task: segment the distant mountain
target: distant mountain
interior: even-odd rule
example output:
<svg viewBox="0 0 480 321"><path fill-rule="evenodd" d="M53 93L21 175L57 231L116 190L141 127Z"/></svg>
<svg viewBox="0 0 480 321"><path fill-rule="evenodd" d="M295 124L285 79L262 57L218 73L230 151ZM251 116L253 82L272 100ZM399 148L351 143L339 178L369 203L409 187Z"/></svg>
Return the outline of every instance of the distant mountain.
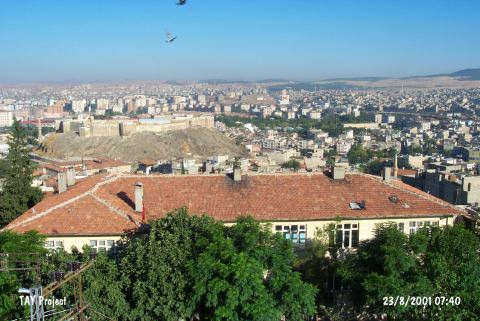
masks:
<svg viewBox="0 0 480 321"><path fill-rule="evenodd" d="M445 74L439 74L429 75L419 76L405 77L401 79L420 78L427 78L442 77L446 77L461 78L458 80L480 80L480 68L475 68L477 69L465 69L451 73Z"/></svg>
<svg viewBox="0 0 480 321"><path fill-rule="evenodd" d="M272 78L270 79L266 79L257 81L257 83L269 83L292 82L292 81L285 79L276 78Z"/></svg>
<svg viewBox="0 0 480 321"><path fill-rule="evenodd" d="M371 82L383 80L389 78L383 77L353 77L349 78L336 78L326 79L322 81L330 82L349 81L364 81Z"/></svg>
<svg viewBox="0 0 480 321"><path fill-rule="evenodd" d="M403 77L399 78L385 77L362 77L340 78L334 78L322 80L321 82L327 82L329 83L334 82L357 81L362 81L373 82L380 81L388 79L400 79L405 80L419 78L427 78L442 77L446 77L459 78L459 80L480 80L480 68L475 69L465 69L451 73L439 74L428 75L416 76Z"/></svg>
<svg viewBox="0 0 480 321"><path fill-rule="evenodd" d="M358 86L340 81L334 82L327 82L323 83L309 82L301 82L278 85L275 85L267 87L268 90L274 92L279 92L284 89L301 90L313 91L314 90L355 90L366 89L362 86Z"/></svg>
<svg viewBox="0 0 480 321"><path fill-rule="evenodd" d="M449 74L448 75L448 76L455 77L461 77L466 79L464 80L480 80L480 68L475 68L477 69L465 69Z"/></svg>
<svg viewBox="0 0 480 321"><path fill-rule="evenodd" d="M174 86L179 86L183 85L183 83L175 80L169 80L165 82L166 84Z"/></svg>
<svg viewBox="0 0 480 321"><path fill-rule="evenodd" d="M217 79L208 79L206 80L201 80L198 82L203 83L215 85L222 84L241 84L252 83L248 81L237 80L233 80Z"/></svg>

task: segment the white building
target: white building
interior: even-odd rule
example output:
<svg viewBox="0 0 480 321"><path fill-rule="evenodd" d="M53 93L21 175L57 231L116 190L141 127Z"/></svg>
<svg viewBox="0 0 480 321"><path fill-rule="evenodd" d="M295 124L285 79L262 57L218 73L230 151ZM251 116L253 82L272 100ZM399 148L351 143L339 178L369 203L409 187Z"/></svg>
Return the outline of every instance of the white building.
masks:
<svg viewBox="0 0 480 321"><path fill-rule="evenodd" d="M308 116L311 119L321 119L321 113L318 111L311 111Z"/></svg>
<svg viewBox="0 0 480 321"><path fill-rule="evenodd" d="M4 110L0 110L0 127L10 127L13 123L13 112Z"/></svg>
<svg viewBox="0 0 480 321"><path fill-rule="evenodd" d="M86 100L72 100L71 105L72 103L72 111L76 113L80 113L84 111L87 104Z"/></svg>
<svg viewBox="0 0 480 321"><path fill-rule="evenodd" d="M96 102L96 106L97 110L105 110L109 109L109 100L107 99L97 99Z"/></svg>

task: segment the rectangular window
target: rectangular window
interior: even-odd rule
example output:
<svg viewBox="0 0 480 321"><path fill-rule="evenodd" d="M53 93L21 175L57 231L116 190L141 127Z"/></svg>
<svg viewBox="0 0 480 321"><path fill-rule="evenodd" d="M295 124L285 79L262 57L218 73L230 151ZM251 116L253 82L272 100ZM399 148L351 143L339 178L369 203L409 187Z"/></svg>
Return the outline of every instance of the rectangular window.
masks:
<svg viewBox="0 0 480 321"><path fill-rule="evenodd" d="M293 242L297 242L298 240L298 233L295 231L296 232L292 231L291 235L291 239Z"/></svg>
<svg viewBox="0 0 480 321"><path fill-rule="evenodd" d="M358 247L359 241L359 224L338 224L336 232L336 244L340 244L344 248L351 248Z"/></svg>
<svg viewBox="0 0 480 321"><path fill-rule="evenodd" d="M357 230L352 230L352 241L351 246L355 248L356 247L358 247L359 239L359 231Z"/></svg>
<svg viewBox="0 0 480 321"><path fill-rule="evenodd" d="M409 223L409 234L413 234L415 233L417 229L416 224L416 222L412 221L410 222Z"/></svg>
<svg viewBox="0 0 480 321"><path fill-rule="evenodd" d="M96 247L97 245L97 241L95 240L90 240L89 242L89 246L92 247Z"/></svg>
<svg viewBox="0 0 480 321"><path fill-rule="evenodd" d="M52 250L63 249L63 241L45 241L44 245L47 249Z"/></svg>
<svg viewBox="0 0 480 321"><path fill-rule="evenodd" d="M294 243L306 243L306 225L276 225L275 227L275 231L282 232L283 230L283 235L284 239L290 240Z"/></svg>
<svg viewBox="0 0 480 321"><path fill-rule="evenodd" d="M306 233L304 232L300 232L299 235L299 242L301 243L305 243L306 241Z"/></svg>
<svg viewBox="0 0 480 321"><path fill-rule="evenodd" d="M343 247L346 248L350 247L351 243L350 242L350 230L345 230L344 228L343 235Z"/></svg>
<svg viewBox="0 0 480 321"><path fill-rule="evenodd" d="M404 224L405 223L401 222L399 223L398 224L398 228L403 234L404 232Z"/></svg>
<svg viewBox="0 0 480 321"><path fill-rule="evenodd" d="M439 222L438 221L434 221L433 223L432 221L432 226L438 227L439 226Z"/></svg>

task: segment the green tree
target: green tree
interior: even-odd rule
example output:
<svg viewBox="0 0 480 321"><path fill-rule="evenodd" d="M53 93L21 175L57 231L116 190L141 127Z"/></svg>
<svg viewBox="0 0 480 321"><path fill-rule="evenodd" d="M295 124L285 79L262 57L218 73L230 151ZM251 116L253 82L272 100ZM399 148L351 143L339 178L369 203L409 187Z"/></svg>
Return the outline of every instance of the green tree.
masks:
<svg viewBox="0 0 480 321"><path fill-rule="evenodd" d="M25 306L21 306L18 293L18 289L23 286L30 286L37 280L36 270L31 270L23 271L19 272L12 269L19 268L33 268L43 257L46 252L45 248L43 247L44 237L34 232L30 232L23 234L18 234L7 231L0 231L0 268L5 269L4 271L0 271L0 320L7 320L26 317Z"/></svg>
<svg viewBox="0 0 480 321"><path fill-rule="evenodd" d="M296 159L292 159L290 160L285 162L280 166L283 168L289 169L293 169L294 171L298 171L299 167L300 169L300 165L299 161L295 160Z"/></svg>
<svg viewBox="0 0 480 321"><path fill-rule="evenodd" d="M375 311L375 313L384 313L394 318L414 314L416 307L411 305L404 306L399 304L395 306L384 305L383 298L401 296L420 296L427 295L432 293L429 282L421 272L419 263L417 259L418 249L411 244L407 235L400 231L393 225L380 225L376 230L373 238L360 244L357 252L348 256L339 269L339 273L345 282L351 289L351 299L358 311Z"/></svg>
<svg viewBox="0 0 480 321"><path fill-rule="evenodd" d="M356 253L351 253L341 265L339 272L345 284L350 287L349 296L358 312L369 313L384 313L390 318L400 320L477 320L480 312L480 303L477 299L480 295L480 241L474 233L460 225L455 226L425 228L412 235L407 236L393 225L384 225L377 228L373 239L363 242ZM424 305L384 305L384 297L432 297L432 303ZM461 303L455 304L435 303L434 299L443 297L458 297Z"/></svg>
<svg viewBox="0 0 480 321"><path fill-rule="evenodd" d="M440 229L436 228L429 232L425 231L417 235L428 240L421 257L422 268L426 276L432 284L434 297L458 297L461 301L460 305L454 304L431 305L426 307L424 320L477 320L480 313L480 303L478 299L480 295L480 242L477 236L471 231L466 229L461 225Z"/></svg>
<svg viewBox="0 0 480 321"><path fill-rule="evenodd" d="M338 318L338 312L335 306L335 297L331 287L332 281L335 277L335 272L339 263L339 245L335 243L335 226L341 221L337 219L336 223L329 224L321 228L317 228L314 238L307 244L305 255L297 260L296 265L304 280L313 285L318 289L319 293L317 296L317 310L320 315L324 315L333 320Z"/></svg>
<svg viewBox="0 0 480 321"><path fill-rule="evenodd" d="M366 171L371 174L380 175L384 167L384 163L381 162L377 160L373 160L369 162L368 162L366 166Z"/></svg>
<svg viewBox="0 0 480 321"><path fill-rule="evenodd" d="M10 134L8 139L9 151L6 158L7 163L4 183L2 189L0 196L0 227L4 226L36 204L42 199L42 193L38 188L30 186L33 179L32 175L34 167L28 155L29 151L27 145L28 137L26 132L19 122L15 119L9 133Z"/></svg>
<svg viewBox="0 0 480 321"><path fill-rule="evenodd" d="M123 290L131 310L129 318L133 320L187 320L193 317L203 320L277 320L284 314L289 320L299 320L314 313L315 309L314 305L315 289L302 281L299 274L293 271L294 254L290 243L251 219L241 219L231 228L206 216L190 216L184 207L170 214L158 221L150 222L151 231L146 235L131 241L119 266L123 284Z"/></svg>
<svg viewBox="0 0 480 321"><path fill-rule="evenodd" d="M351 148L347 154L348 159L350 164L353 165L361 163L366 163L369 159L368 153L367 152L361 144L354 144Z"/></svg>

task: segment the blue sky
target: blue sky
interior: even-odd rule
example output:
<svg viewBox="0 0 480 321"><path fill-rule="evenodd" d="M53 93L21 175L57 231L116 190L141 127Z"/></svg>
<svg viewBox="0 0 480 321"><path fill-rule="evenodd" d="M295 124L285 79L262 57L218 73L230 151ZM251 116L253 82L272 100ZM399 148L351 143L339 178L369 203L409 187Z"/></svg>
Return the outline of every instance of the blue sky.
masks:
<svg viewBox="0 0 480 321"><path fill-rule="evenodd" d="M465 68L480 68L480 27L477 20L480 15L480 1L456 0L377 0L188 0L187 6L176 6L174 0L0 0L0 83L67 81L101 81L139 79L177 80L224 79L256 80L268 78L284 78L296 80L313 80L337 77L380 76L392 77L450 72ZM166 28L177 36L177 40L170 45L164 42Z"/></svg>

